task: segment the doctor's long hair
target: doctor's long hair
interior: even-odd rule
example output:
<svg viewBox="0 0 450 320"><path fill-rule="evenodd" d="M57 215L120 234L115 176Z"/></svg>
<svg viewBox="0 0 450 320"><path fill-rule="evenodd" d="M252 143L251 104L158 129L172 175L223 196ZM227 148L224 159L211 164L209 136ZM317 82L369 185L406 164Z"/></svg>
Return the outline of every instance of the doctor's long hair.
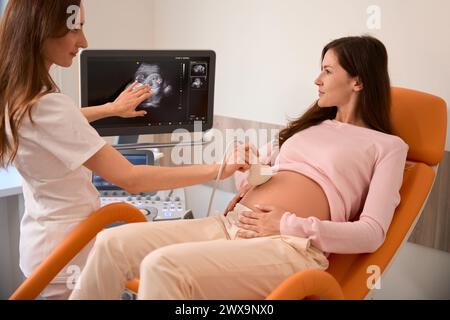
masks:
<svg viewBox="0 0 450 320"><path fill-rule="evenodd" d="M70 5L80 6L80 0L9 0L0 24L0 168L10 165L16 157L19 141L18 132L20 125L27 114L31 118L31 109L40 97L46 94L60 90L52 79L46 67L43 55L43 44L46 39L61 37L68 33L67 21L70 15L67 11ZM11 129L12 141L7 137L5 121L8 121ZM8 106L8 116L6 112L6 106Z"/></svg>
<svg viewBox="0 0 450 320"><path fill-rule="evenodd" d="M325 46L322 52L322 62L328 50L333 50L337 57L340 64L351 77L359 77L363 85L363 90L359 92L355 111L357 118L362 119L369 128L388 134L392 134L392 128L390 120L391 96L390 79L388 71L388 56L387 51L383 43L374 37L368 36L362 36L358 37L347 37L338 39L331 42ZM285 129L281 130L279 137L279 148L288 139L295 134L312 126L318 125L325 120L330 119L335 119L337 112L337 107L320 107L316 101L301 117L290 122Z"/></svg>

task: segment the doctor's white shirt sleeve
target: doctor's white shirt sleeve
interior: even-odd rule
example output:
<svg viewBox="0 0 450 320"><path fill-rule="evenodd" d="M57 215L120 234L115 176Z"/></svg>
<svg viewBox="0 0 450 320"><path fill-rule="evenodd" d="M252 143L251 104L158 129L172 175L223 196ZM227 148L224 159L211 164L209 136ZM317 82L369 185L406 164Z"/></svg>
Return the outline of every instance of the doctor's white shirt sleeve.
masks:
<svg viewBox="0 0 450 320"><path fill-rule="evenodd" d="M82 113L80 109L68 96L58 93L44 95L32 109L33 131L36 139L40 142L40 146L52 154L64 164L68 169L73 170L80 167L90 158L106 144L106 143L89 123Z"/></svg>

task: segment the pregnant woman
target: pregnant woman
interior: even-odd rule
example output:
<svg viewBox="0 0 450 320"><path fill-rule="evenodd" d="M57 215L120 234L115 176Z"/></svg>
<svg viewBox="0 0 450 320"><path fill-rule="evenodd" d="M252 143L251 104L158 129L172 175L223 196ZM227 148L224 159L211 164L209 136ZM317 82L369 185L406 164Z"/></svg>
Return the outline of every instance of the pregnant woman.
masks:
<svg viewBox="0 0 450 320"><path fill-rule="evenodd" d="M126 280L141 277L138 299L262 299L287 277L296 272L311 268L326 269L328 265L327 253L355 253L373 252L383 243L395 209L400 201L400 191L408 147L400 138L392 134L390 120L391 103L387 53L383 44L371 36L342 38L331 42L323 48L321 72L315 82L319 90L319 100L298 119L290 123L279 135L279 139L267 145L259 151L260 161L271 165L276 174L266 183L257 187L249 187L243 174L236 176L240 190L226 210L226 214L202 219L126 225L100 232L71 299L119 299Z"/></svg>

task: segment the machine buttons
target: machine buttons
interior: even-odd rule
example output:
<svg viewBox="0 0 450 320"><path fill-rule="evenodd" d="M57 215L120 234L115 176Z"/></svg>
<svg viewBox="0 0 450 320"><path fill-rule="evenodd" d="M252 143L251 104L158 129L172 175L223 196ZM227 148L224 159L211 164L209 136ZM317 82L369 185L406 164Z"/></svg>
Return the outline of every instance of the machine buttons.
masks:
<svg viewBox="0 0 450 320"><path fill-rule="evenodd" d="M158 221L183 219L186 213L184 195L184 189L175 189L168 195L164 190L159 193L130 194L122 190L102 190L100 193L100 201L102 206L118 202L124 202L129 203L137 207L146 217L147 221Z"/></svg>
<svg viewBox="0 0 450 320"><path fill-rule="evenodd" d="M153 221L157 216L158 214L158 209L154 207L143 207L143 208L139 210L145 215L147 216L147 220Z"/></svg>

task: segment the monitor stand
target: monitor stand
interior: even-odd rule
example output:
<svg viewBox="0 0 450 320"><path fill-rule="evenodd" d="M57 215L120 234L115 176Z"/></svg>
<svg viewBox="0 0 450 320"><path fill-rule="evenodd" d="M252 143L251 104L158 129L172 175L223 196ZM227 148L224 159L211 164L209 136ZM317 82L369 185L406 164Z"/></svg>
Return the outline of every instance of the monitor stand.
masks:
<svg viewBox="0 0 450 320"><path fill-rule="evenodd" d="M132 144L138 144L139 135L133 135L131 136L118 136L115 143L115 146L125 145Z"/></svg>
<svg viewBox="0 0 450 320"><path fill-rule="evenodd" d="M136 147L140 145L141 144L138 144L139 135L132 135L128 136L120 136L116 137L115 143L113 147L120 151L121 150L145 149L142 147ZM153 153L152 154L151 161L149 158L149 165L154 165L155 163L155 152L159 152L158 151L155 147L153 150L146 150Z"/></svg>

